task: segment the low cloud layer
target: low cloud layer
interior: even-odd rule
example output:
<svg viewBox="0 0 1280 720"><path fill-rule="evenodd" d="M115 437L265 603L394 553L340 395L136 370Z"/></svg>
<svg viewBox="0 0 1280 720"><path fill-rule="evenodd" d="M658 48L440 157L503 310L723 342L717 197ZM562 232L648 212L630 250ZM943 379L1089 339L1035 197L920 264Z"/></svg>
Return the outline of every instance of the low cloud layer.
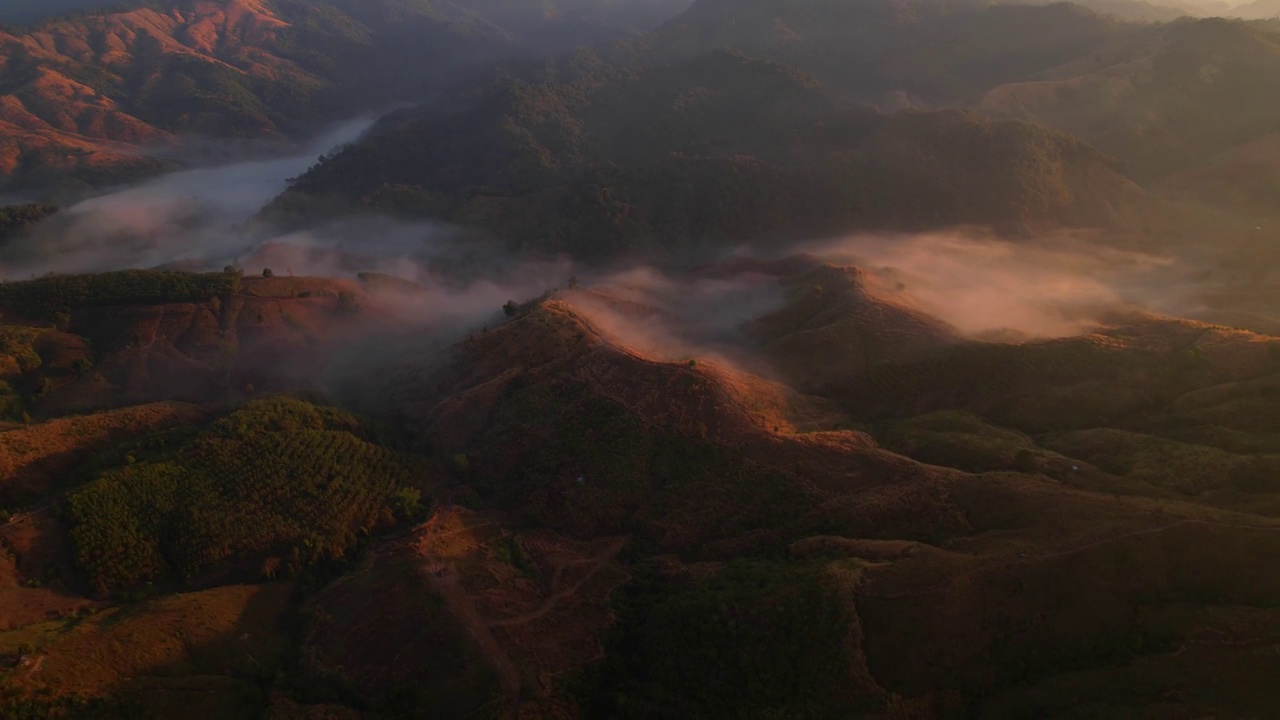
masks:
<svg viewBox="0 0 1280 720"><path fill-rule="evenodd" d="M535 260L511 257L501 245L485 246L439 222L406 223L379 217L354 217L279 235L244 229L246 222L321 155L359 137L373 122L365 117L336 126L302 150L270 157L178 172L79 203L44 223L33 235L0 252L0 277L20 279L48 272L68 273L155 267L214 270L233 263L252 275L270 267L276 274L349 277L360 271L378 271L417 283L426 289L396 301L407 316L454 328L486 322L506 300L523 301L565 284L571 275L581 275L583 287L605 288L603 293L577 292L572 299L608 334L646 354L667 359L714 353L741 357L741 324L779 308L784 299L777 279L764 277L677 277L647 266L593 275L565 259ZM870 235L798 244L787 252L806 252L832 264L857 266L871 273L879 293L947 322L969 337L1053 337L1083 333L1112 311L1140 306L1167 312L1190 312L1189 293L1171 289L1171 279L1191 283L1174 260L1115 249L1067 234L1014 243L969 230L908 235Z"/></svg>
<svg viewBox="0 0 1280 720"><path fill-rule="evenodd" d="M651 267L636 268L589 278L589 286L580 291L567 293L565 298L605 339L647 358L660 361L711 360L761 373L769 371L739 330L747 321L779 308L786 298L783 289L774 277L745 275L731 278L676 277Z"/></svg>
<svg viewBox="0 0 1280 720"><path fill-rule="evenodd" d="M319 155L358 138L373 122L368 117L339 124L301 149L288 154L172 173L124 189L79 202L47 221L22 242L6 248L0 259L0 276L13 280L47 272L76 273L114 269L176 266L200 269L220 266L250 252L263 241L246 232L242 226L269 201L285 189L287 179L306 171Z"/></svg>
<svg viewBox="0 0 1280 720"><path fill-rule="evenodd" d="M1165 311L1186 304L1186 296L1168 287L1169 280L1181 270L1173 259L1106 247L1079 236L1062 235L1018 242L999 239L977 232L943 232L912 235L861 236L809 244L802 249L832 263L857 266L874 274L882 291L897 300L945 321L970 337L1010 334L1034 337L1062 337L1084 332L1118 310L1145 308Z"/></svg>

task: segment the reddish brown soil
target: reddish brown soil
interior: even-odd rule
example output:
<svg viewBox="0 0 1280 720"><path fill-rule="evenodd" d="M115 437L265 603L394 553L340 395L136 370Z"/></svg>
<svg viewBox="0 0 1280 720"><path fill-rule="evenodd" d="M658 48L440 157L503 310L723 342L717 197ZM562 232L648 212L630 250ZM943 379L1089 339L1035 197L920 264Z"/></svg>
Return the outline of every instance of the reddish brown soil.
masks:
<svg viewBox="0 0 1280 720"><path fill-rule="evenodd" d="M8 496L14 498L34 498L50 493L69 470L98 452L131 438L165 428L200 423L210 415L211 410L205 407L177 402L166 402L142 405L88 415L62 418L0 432L0 489Z"/></svg>
<svg viewBox="0 0 1280 720"><path fill-rule="evenodd" d="M61 578L64 583L72 577L69 549L65 529L48 509L8 520L0 529L0 543L4 544L0 557L0 628L10 629L67 615L80 609L95 606L94 601L48 586L57 583L50 578Z"/></svg>

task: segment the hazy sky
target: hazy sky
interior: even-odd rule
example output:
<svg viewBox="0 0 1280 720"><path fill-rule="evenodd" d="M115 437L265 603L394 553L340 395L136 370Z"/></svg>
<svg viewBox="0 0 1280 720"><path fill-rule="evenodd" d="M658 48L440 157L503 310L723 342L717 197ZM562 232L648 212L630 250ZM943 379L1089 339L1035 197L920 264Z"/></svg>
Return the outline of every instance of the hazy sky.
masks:
<svg viewBox="0 0 1280 720"><path fill-rule="evenodd" d="M138 3L142 0L0 0L0 22L12 24L28 23L62 14L70 11L121 7Z"/></svg>

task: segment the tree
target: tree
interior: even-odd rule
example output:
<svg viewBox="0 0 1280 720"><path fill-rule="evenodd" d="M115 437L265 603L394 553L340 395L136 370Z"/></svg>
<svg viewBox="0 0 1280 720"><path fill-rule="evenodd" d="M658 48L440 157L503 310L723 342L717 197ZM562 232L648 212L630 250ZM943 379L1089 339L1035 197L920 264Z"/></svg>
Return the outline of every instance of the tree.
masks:
<svg viewBox="0 0 1280 720"><path fill-rule="evenodd" d="M359 307L354 294L352 292L343 290L339 292L337 307L339 311L349 313L357 311Z"/></svg>
<svg viewBox="0 0 1280 720"><path fill-rule="evenodd" d="M519 307L513 300L509 300L503 307L503 311L507 317L512 317L516 315Z"/></svg>
<svg viewBox="0 0 1280 720"><path fill-rule="evenodd" d="M578 277L574 276L569 278L568 283L568 289L578 289L579 285Z"/></svg>
<svg viewBox="0 0 1280 720"><path fill-rule="evenodd" d="M262 272L262 277L267 278L275 277L273 271L269 268L264 268Z"/></svg>
<svg viewBox="0 0 1280 720"><path fill-rule="evenodd" d="M396 513L403 519L412 519L422 511L421 492L415 488L409 487L401 487L391 496L391 503Z"/></svg>

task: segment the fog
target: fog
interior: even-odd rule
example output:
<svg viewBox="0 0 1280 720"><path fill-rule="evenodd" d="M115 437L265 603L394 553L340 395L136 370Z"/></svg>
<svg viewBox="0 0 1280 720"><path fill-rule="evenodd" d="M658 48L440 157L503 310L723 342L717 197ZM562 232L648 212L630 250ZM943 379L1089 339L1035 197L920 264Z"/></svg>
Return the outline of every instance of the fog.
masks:
<svg viewBox="0 0 1280 720"><path fill-rule="evenodd" d="M758 275L745 275L729 279L673 276L655 268L646 266L590 277L591 285L582 291L566 293L563 298L605 338L633 352L654 360L673 361L712 357L757 371L764 371L763 365L753 359L753 354L740 329L746 322L779 308L785 300L785 291L776 278Z"/></svg>
<svg viewBox="0 0 1280 720"><path fill-rule="evenodd" d="M111 269L177 266L198 269L219 268L273 240L248 233L242 226L269 201L285 189L287 179L300 174L316 162L318 156L359 137L373 122L372 116L341 123L300 149L296 147L288 154L170 173L128 188L98 196L70 206L21 241L6 247L0 258L0 278L18 279L48 272L70 273L102 271ZM315 242L335 244L360 240L357 229L345 226L322 229ZM392 243L402 242L405 230L387 239ZM431 233L435 229L424 226L412 232Z"/></svg>
<svg viewBox="0 0 1280 720"><path fill-rule="evenodd" d="M906 306L946 322L968 339L1014 342L1079 335L1134 311L1155 311L1179 316L1195 308L1195 272L1172 257L1115 249L1084 233L1060 233L1029 240L1010 241L978 229L969 228L918 234L864 234L830 240L804 242L765 254L741 247L712 263L712 268L744 267L738 259L775 260L802 253L814 262L864 269L867 292L881 301ZM673 274L651 267L636 268L587 276L581 290L561 295L604 338L629 351L660 362L710 358L766 377L775 375L741 331L744 324L781 308L789 297L778 277L749 272L715 272L711 278L701 274Z"/></svg>
<svg viewBox="0 0 1280 720"><path fill-rule="evenodd" d="M655 359L671 360L714 355L750 364L740 326L780 307L786 298L777 278L751 275L706 277L642 266L606 271L578 266L566 258L515 258L501 243L486 244L440 222L400 222L386 217L354 216L287 233L245 228L247 221L322 155L358 138L372 123L372 117L341 123L303 147L268 157L173 173L73 205L0 253L0 277L20 279L49 272L70 273L160 267L215 271L231 263L254 275L269 267L278 275L349 277L360 271L376 271L417 283L421 288L392 298L384 288L381 301L398 317L458 332L497 319L506 300L524 301L566 286L577 275L582 290L564 295L605 336ZM1082 234L1062 233L1014 243L974 229L907 235L859 235L831 240L798 242L782 254L805 252L831 264L857 266L870 273L869 290L886 300L911 307L949 323L968 338L1009 339L1059 337L1085 332L1118 310L1145 308L1174 314L1194 312L1191 275L1172 258L1115 249Z"/></svg>
<svg viewBox="0 0 1280 720"><path fill-rule="evenodd" d="M1171 282L1176 278L1186 278L1187 272L1174 258L1121 250L1101 244L1085 235L1063 233L1014 243L975 229L908 235L868 235L804 244L801 249L836 264L857 266L872 273L875 293L948 322L968 337L1014 337L1043 338L1076 335L1097 326L1120 311L1146 309L1163 312L1187 311L1194 302L1188 286Z"/></svg>

